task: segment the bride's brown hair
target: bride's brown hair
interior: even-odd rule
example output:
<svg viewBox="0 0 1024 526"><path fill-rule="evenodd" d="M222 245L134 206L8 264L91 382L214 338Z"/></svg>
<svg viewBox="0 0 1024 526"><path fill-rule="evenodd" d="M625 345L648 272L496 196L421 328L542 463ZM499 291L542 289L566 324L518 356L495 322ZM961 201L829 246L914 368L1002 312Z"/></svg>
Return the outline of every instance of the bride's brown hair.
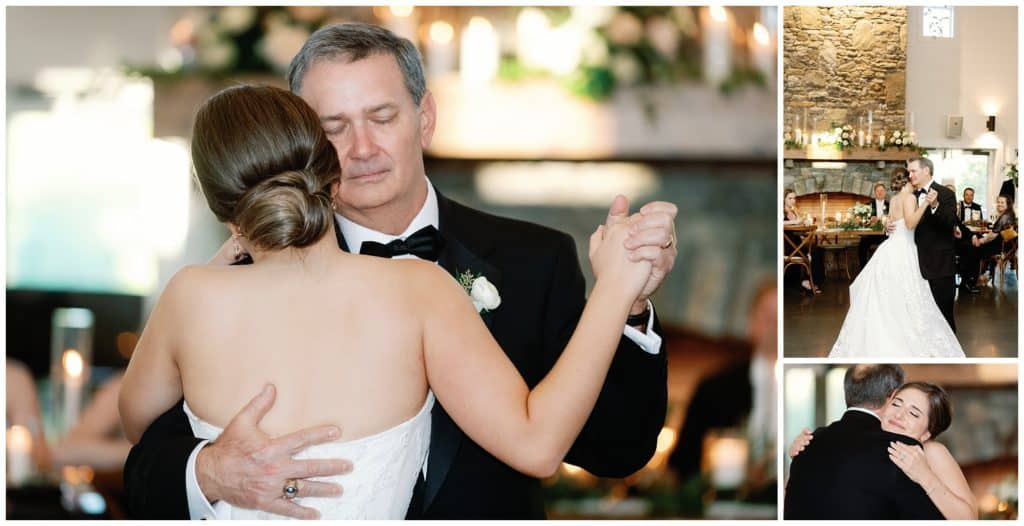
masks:
<svg viewBox="0 0 1024 526"><path fill-rule="evenodd" d="M903 167L897 167L891 171L890 187L893 192L899 192L909 181L909 171Z"/></svg>
<svg viewBox="0 0 1024 526"><path fill-rule="evenodd" d="M206 101L198 111L193 129L192 156L196 177L211 210L219 220L235 224L246 238L257 247L267 250L309 246L319 240L329 231L332 220L330 185L340 178L340 167L336 152L326 136L316 113L299 97L285 90L268 86L239 85L223 90Z"/></svg>
<svg viewBox="0 0 1024 526"><path fill-rule="evenodd" d="M933 439L948 428L951 424L952 418L952 410L948 394L940 386L924 382L910 382L903 385L896 394L906 389L911 388L921 391L926 397L928 401L928 424L929 438Z"/></svg>

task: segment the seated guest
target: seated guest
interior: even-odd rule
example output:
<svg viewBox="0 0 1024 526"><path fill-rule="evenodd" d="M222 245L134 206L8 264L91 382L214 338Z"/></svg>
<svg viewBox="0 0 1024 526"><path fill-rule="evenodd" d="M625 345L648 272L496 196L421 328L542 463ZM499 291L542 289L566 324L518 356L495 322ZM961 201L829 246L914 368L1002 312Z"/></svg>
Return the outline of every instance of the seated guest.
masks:
<svg viewBox="0 0 1024 526"><path fill-rule="evenodd" d="M1013 228L1017 225L1017 219L1013 209L1012 198L1005 195L1000 195L997 199L996 211L1000 214L993 224L990 232L973 236L972 241L973 245L980 250L980 259L985 260L1001 252L1002 248L1002 240L1001 231Z"/></svg>
<svg viewBox="0 0 1024 526"><path fill-rule="evenodd" d="M804 279L799 283L803 291L809 294L821 294L821 290L817 285L824 279L824 252L819 246L814 245L810 252L812 278L814 282L813 287L810 279ZM803 221L796 209L796 195L794 190L788 189L784 191L783 208L783 225L802 225ZM784 283L791 285L799 281L802 274L799 266L794 265L786 269ZM784 232L785 236L795 245L800 245L800 235L792 232ZM783 254L789 254L793 249L793 245L783 240Z"/></svg>
<svg viewBox="0 0 1024 526"><path fill-rule="evenodd" d="M724 370L702 380L696 388L687 409L675 450L669 457L668 464L683 483L700 474L705 434L716 429L745 429L750 445L751 461L744 488L753 496L762 496L774 503L776 498L774 484L776 480L774 442L777 436L775 369L777 357L777 291L775 279L764 281L757 289L751 304L748 320L748 338L753 348L752 356L728 367Z"/></svg>
<svg viewBox="0 0 1024 526"><path fill-rule="evenodd" d="M868 203L872 208L872 215L869 221L872 223L879 221L884 216L888 216L889 202L885 199L887 193L886 186L882 183L877 183L873 189L873 199ZM868 253L872 247L877 247L880 243L886 239L885 234L879 235L866 235L861 237L858 248L858 254L860 265L863 268L868 259ZM905 168L900 167L895 169L905 171Z"/></svg>
<svg viewBox="0 0 1024 526"><path fill-rule="evenodd" d="M971 294L976 294L980 292L977 284L980 258L980 250L973 245L973 237L971 231L958 213L954 230L954 248L957 259L957 274L961 277L959 288Z"/></svg>
<svg viewBox="0 0 1024 526"><path fill-rule="evenodd" d="M968 187L964 191L963 196L963 200L958 203L958 216L961 222L967 223L978 220L982 220L984 216L981 205L973 201L975 193L973 189Z"/></svg>

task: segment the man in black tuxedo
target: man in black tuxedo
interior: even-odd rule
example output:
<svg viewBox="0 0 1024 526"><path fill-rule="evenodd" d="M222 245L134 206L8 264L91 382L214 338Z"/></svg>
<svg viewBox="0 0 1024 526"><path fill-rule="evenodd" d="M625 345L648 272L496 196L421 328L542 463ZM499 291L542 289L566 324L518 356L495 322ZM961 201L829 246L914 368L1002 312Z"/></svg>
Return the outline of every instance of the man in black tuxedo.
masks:
<svg viewBox="0 0 1024 526"><path fill-rule="evenodd" d="M889 459L888 448L891 441L898 441L911 445L921 446L920 442L908 437L883 431L878 413L891 395L903 382L903 369L894 364L856 365L847 370L844 380L844 390L848 409L840 420L815 431L811 442L793 459L785 494L784 518L788 520L859 519L863 520L894 519L943 519L942 515L932 503L922 487L910 479Z"/></svg>
<svg viewBox="0 0 1024 526"><path fill-rule="evenodd" d="M494 216L462 205L436 192L425 175L422 151L429 145L436 118L435 102L426 87L416 45L382 28L366 24L338 24L318 29L291 63L289 85L320 115L329 139L336 148L342 168L341 190L335 200L339 248L386 257L433 259L453 275L468 271L488 278L501 294L500 306L483 314L483 320L531 388L550 370L570 338L585 305L585 283L571 236L534 224ZM211 503L218 500L302 518L315 518L315 512L283 498L286 479L299 479L298 496L327 496L338 490L337 485L308 481L309 477L334 475L355 468L344 461L292 461L292 451L331 440L328 425L271 439L258 429L259 421L273 403L273 390L266 390L235 416L217 440L208 444L194 438L180 403L155 420L131 452L124 469L131 516L150 518L203 518L212 515ZM656 202L642 208L636 234L625 242L636 256L654 261L651 278L636 301L596 407L565 460L600 476L623 477L643 467L653 454L666 411L666 358L661 346L660 327L648 299L671 268L675 258L674 205ZM544 518L539 481L507 467L468 438L438 403L433 410L431 444L426 470L415 489L408 511L409 518ZM229 240L214 259L218 263L238 262ZM608 214L627 215L628 203L619 196ZM339 320L339 337L344 337L344 324Z"/></svg>
<svg viewBox="0 0 1024 526"><path fill-rule="evenodd" d="M916 157L908 161L909 181L914 186L919 206L928 206L914 232L922 277L928 281L935 301L951 329L956 332L954 313L956 263L954 230L957 225L955 193L933 181L933 162L925 157Z"/></svg>
<svg viewBox="0 0 1024 526"><path fill-rule="evenodd" d="M972 221L975 215L980 220L984 220L983 210L980 204L974 201L975 190L969 187L964 190L963 199L958 205L958 217L961 222L966 223Z"/></svg>
<svg viewBox="0 0 1024 526"><path fill-rule="evenodd" d="M886 186L882 183L877 183L873 189L873 199L868 203L872 208L872 214L870 221L873 223L888 215L889 211L889 201L885 199L887 193ZM887 236L881 235L869 235L861 237L858 248L858 255L861 268L863 268L868 259L868 254L871 247L875 247L885 240Z"/></svg>

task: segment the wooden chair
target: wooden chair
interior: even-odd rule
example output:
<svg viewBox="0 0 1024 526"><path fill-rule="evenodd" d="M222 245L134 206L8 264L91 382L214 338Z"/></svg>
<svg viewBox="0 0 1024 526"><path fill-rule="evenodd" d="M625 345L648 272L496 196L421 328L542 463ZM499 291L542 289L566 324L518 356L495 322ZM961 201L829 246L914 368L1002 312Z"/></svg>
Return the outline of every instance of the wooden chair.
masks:
<svg viewBox="0 0 1024 526"><path fill-rule="evenodd" d="M812 290L816 288L814 283L810 257L811 251L814 245L816 226L785 226L783 237L785 241L786 247L783 257L784 268L783 273L784 275L789 266L796 265L802 268L806 271ZM794 240L793 237L798 237L799 241Z"/></svg>
<svg viewBox="0 0 1024 526"><path fill-rule="evenodd" d="M993 274L993 283L995 282L996 276L1000 276L1000 288L1005 282L1005 274L1008 265L1017 273L1017 253L1019 238L1016 227L1003 230L1000 234L1002 238L1002 251L991 258L995 266Z"/></svg>

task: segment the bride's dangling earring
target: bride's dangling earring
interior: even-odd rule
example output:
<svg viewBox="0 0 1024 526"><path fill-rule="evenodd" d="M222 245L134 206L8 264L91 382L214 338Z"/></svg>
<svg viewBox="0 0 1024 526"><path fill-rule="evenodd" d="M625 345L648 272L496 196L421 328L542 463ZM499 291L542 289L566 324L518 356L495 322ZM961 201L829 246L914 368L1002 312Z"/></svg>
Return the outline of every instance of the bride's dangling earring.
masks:
<svg viewBox="0 0 1024 526"><path fill-rule="evenodd" d="M240 232L232 235L234 255L234 260L238 260L241 258L243 251L238 239L241 235Z"/></svg>

